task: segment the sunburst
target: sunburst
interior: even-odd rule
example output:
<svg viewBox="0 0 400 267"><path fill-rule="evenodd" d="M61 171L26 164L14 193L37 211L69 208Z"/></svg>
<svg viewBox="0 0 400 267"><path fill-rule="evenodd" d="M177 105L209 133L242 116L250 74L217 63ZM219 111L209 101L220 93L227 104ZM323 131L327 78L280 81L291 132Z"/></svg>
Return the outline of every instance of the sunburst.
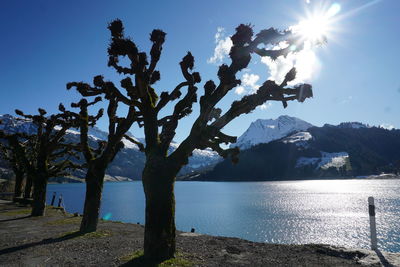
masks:
<svg viewBox="0 0 400 267"><path fill-rule="evenodd" d="M320 7L312 11L306 12L306 16L300 19L299 23L291 27L291 29L295 34L299 34L305 42L315 43L319 43L323 42L327 39L331 39L333 31L335 30L334 25L335 19L335 15L339 13L341 9L341 5L335 3L327 7Z"/></svg>

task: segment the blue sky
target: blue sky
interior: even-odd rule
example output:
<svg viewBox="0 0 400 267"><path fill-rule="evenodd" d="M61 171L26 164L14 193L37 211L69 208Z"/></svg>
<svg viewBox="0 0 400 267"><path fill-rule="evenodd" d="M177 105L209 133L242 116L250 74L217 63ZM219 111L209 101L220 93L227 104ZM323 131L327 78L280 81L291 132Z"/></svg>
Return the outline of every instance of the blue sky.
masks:
<svg viewBox="0 0 400 267"><path fill-rule="evenodd" d="M280 103L274 103L235 120L223 131L229 134L240 135L245 131L251 122L257 119L275 118L284 114L298 117L320 127L325 123L335 124L345 121L359 121L373 125L388 124L400 129L400 79L399 70L400 54L398 50L400 39L399 29L400 21L400 1L394 0L371 1L365 0L319 1L307 0L267 1L234 1L129 1L125 0L107 1L1 0L0 5L0 31L1 35L0 50L2 54L0 62L0 114L12 113L16 107L32 114L39 106L55 113L59 102L67 104L80 98L76 92L65 90L65 83L72 81L92 81L93 76L101 74L118 84L121 77L107 66L106 51L109 39L107 23L118 17L125 23L125 33L131 37L141 49L148 51L150 46L149 34L155 27L167 31L167 38L158 68L161 72L161 80L156 87L159 92L173 89L182 79L178 63L189 50L196 58L195 67L201 74L204 82L210 79L216 80L217 64L210 62L217 44L215 38L219 28L218 41L224 41L240 23L252 23L256 32L264 28L275 27L283 30L298 23L308 11L322 5L329 8L333 3L341 6L340 12L336 14L327 45L314 49L317 70L305 80L312 84L314 89L314 98L303 103L291 102L286 110ZM260 84L271 76L268 66L255 56L248 70L239 74L238 78L247 78L248 84L244 91L252 91L252 85ZM193 115L181 121L176 140L181 141L189 131L191 122L197 113L196 107ZM226 109L233 100L241 97L233 91L221 102L220 107ZM143 136L141 128L133 127L131 132L138 137ZM99 127L106 130L105 120L101 120Z"/></svg>

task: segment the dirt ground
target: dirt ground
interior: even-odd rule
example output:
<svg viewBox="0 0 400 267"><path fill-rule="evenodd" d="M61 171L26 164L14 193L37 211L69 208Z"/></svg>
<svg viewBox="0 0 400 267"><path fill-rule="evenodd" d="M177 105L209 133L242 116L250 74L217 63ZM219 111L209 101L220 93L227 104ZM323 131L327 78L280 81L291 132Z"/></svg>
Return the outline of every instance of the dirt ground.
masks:
<svg viewBox="0 0 400 267"><path fill-rule="evenodd" d="M59 210L49 207L44 217L29 217L30 207L19 206L5 201L0 201L0 266L150 266L146 263L131 257L142 250L144 229L142 225L105 221L100 221L98 232L82 235L77 232L81 217L75 217L71 214L66 214ZM361 266L400 266L400 253L383 253L366 250L357 250L333 247L326 245L288 245L257 243L235 238L220 237L191 233L177 232L178 261L173 265L166 264L162 266Z"/></svg>

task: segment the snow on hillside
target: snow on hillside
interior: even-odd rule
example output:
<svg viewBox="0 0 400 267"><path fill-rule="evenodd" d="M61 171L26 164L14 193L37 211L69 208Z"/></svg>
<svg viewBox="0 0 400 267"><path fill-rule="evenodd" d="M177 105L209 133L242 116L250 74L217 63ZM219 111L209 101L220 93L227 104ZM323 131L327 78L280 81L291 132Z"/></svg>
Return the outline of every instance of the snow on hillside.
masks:
<svg viewBox="0 0 400 267"><path fill-rule="evenodd" d="M328 169L332 167L337 169L341 167L346 165L346 163L349 158L349 154L346 152L340 152L330 153L321 151L321 156L320 158L314 157L301 157L297 160L296 167L300 167L308 165L314 165L318 164L315 169L324 169L324 170Z"/></svg>
<svg viewBox="0 0 400 267"><path fill-rule="evenodd" d="M2 130L6 132L7 133L13 133L18 132L31 133L35 132L37 128L34 124L32 124L30 120L26 119L15 119L12 115L6 114L4 115L0 115L0 121L3 123L0 123L0 130Z"/></svg>
<svg viewBox="0 0 400 267"><path fill-rule="evenodd" d="M345 165L346 164L346 160L349 158L349 154L346 152L340 152L332 153L322 152L322 156L321 161L318 166L318 168L327 169L331 167L338 168L339 168Z"/></svg>
<svg viewBox="0 0 400 267"><path fill-rule="evenodd" d="M245 133L239 137L236 143L231 145L231 147L238 147L241 149L246 149L258 144L262 143L266 143L285 137L291 133L300 131L304 131L313 126L313 125L307 122L297 118L288 116L281 116L276 119L264 119L266 120L259 119L252 123ZM303 137L297 136L297 138L307 138L305 133Z"/></svg>
<svg viewBox="0 0 400 267"><path fill-rule="evenodd" d="M306 147L308 146L307 141L312 139L312 135L309 132L305 131L301 131L287 137L282 140L283 143L295 143L296 145L297 146Z"/></svg>

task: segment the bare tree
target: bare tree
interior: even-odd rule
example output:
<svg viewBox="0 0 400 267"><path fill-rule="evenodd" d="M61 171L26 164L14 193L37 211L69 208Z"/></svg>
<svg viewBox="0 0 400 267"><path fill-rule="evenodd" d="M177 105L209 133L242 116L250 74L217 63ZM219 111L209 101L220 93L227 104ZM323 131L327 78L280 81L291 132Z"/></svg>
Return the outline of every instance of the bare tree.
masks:
<svg viewBox="0 0 400 267"><path fill-rule="evenodd" d="M123 23L119 20L114 20L108 27L111 32L111 42L108 49L109 60L108 65L112 67L119 73L128 76L121 81L121 87L125 89L128 97L121 94L111 82L104 82L100 75L94 78L94 87L81 83L72 83L68 87L74 85L83 96L91 96L109 92L105 99L115 103L122 102L130 108L127 118L120 119L115 116L115 105L109 105L110 137L120 133L114 140L119 141L122 134L135 120L144 129L146 161L142 177L146 201L144 249L145 257L159 260L163 260L174 256L175 250L175 208L174 185L175 178L180 169L186 164L194 149L211 148L224 158L230 157L237 162L238 148L223 149L220 145L236 142L236 137L229 136L221 132L222 128L235 118L243 114L248 113L267 101L281 101L286 108L288 101L295 100L302 102L307 98L312 97L311 85L305 84L288 87L288 82L295 80L296 72L294 68L288 72L283 82L279 85L270 80L264 82L257 92L244 96L240 101L234 101L225 113L215 105L242 82L235 77L237 73L247 67L253 54L274 59L302 49L303 45L291 31L280 32L272 28L261 31L255 36L251 26L242 24L236 28L236 32L231 38L233 45L230 51L231 65L222 64L219 68L218 73L219 82L217 86L211 79L204 84L204 93L200 100L200 113L194 121L190 133L173 153L168 154L168 149L175 135L179 120L191 113L193 104L197 101L197 84L201 82L200 73L193 72L194 58L189 51L180 63L181 71L184 78L171 92L162 92L159 97L153 86L160 78L160 73L155 69L160 58L166 34L160 30L155 30L149 35L152 45L149 62L146 53L140 51L132 40L124 36ZM171 115L159 118L160 111L170 102L178 100ZM286 41L287 47L280 49L266 49L271 45L275 45ZM130 66L122 66L119 62L120 57L128 57ZM105 164L104 158L98 165ZM183 94L182 88L187 88Z"/></svg>
<svg viewBox="0 0 400 267"><path fill-rule="evenodd" d="M0 142L0 149L1 157L8 162L13 171L15 175L15 183L13 201L16 202L22 199L23 187L23 182L25 175L25 171L23 165L20 160L17 156L16 149L19 149L9 145L13 143L8 140L18 138L16 134L6 134L2 131L0 131L0 138L8 141L8 145Z"/></svg>
<svg viewBox="0 0 400 267"><path fill-rule="evenodd" d="M113 160L116 155L124 146L122 139L123 138L138 145L142 150L144 146L134 139L126 135L133 123L139 119L135 104L137 97L128 93L126 98L112 82L105 82L102 76L96 76L93 81L94 87L82 82L72 82L67 84L67 89L75 87L82 96L86 97L97 96L94 101L89 102L84 98L77 103L72 103L72 107L80 108L79 114L75 114L80 130L80 148L86 161L87 171L85 179L86 183L86 191L83 218L82 219L80 229L81 232L89 232L96 231L101 203L101 199L105 173L107 167ZM89 127L93 126L103 113L102 108L96 117L90 116L88 112L88 107L102 100L101 95L108 101L107 113L108 117L109 128L107 141L99 141L96 149L92 149L89 144L88 137ZM129 109L127 114L124 118L116 116L117 110L120 103L129 105ZM124 80L121 83L122 87L126 88L128 81Z"/></svg>
<svg viewBox="0 0 400 267"><path fill-rule="evenodd" d="M45 212L45 207L47 182L50 177L63 176L68 174L68 170L81 167L71 160L71 157L77 157L74 151L74 145L64 142L64 137L68 129L74 126L75 119L66 111L61 103L59 107L61 113L45 117L47 112L43 109L38 109L39 115L28 115L19 110L16 110L17 115L29 120L37 126L37 130L35 134L26 137L30 145L29 149L30 153L26 154L16 139L11 145L15 147L21 147L17 151L19 157L24 165L25 170L27 170L27 174L33 178L33 189L32 216L43 216Z"/></svg>
<svg viewBox="0 0 400 267"><path fill-rule="evenodd" d="M0 147L2 152L3 158L9 162L15 174L16 178L14 197L14 201L15 200L26 203L31 203L31 193L33 185L33 178L34 174L33 169L30 168L31 164L32 156L34 152L32 143L28 134L21 132L15 132L9 133L5 131L0 131L0 139L4 140L4 142L0 143ZM25 179L25 184L24 189L22 190L24 177ZM23 191L23 199L19 199L22 197L22 191Z"/></svg>

